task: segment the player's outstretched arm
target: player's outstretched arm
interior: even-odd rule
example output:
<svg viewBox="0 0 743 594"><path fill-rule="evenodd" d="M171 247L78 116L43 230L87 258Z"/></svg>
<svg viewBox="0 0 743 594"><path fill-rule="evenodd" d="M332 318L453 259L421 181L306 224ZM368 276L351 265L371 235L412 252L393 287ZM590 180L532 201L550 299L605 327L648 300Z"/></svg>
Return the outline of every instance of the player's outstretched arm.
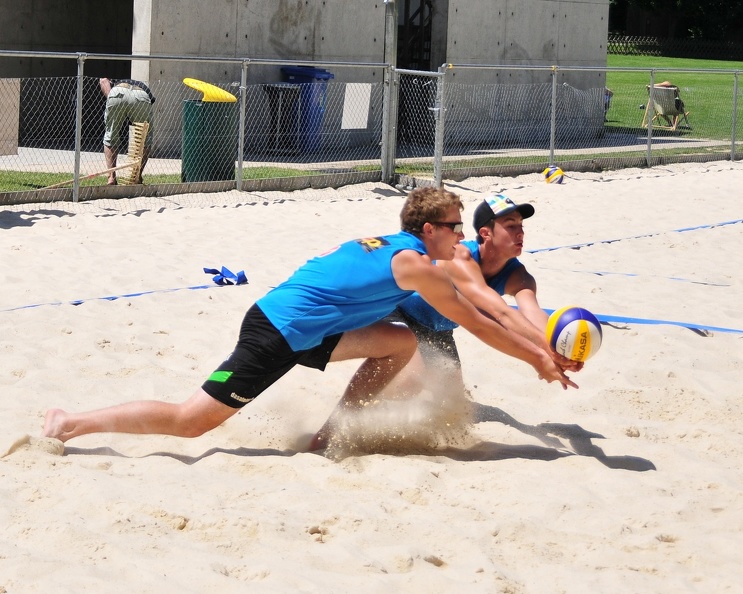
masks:
<svg viewBox="0 0 743 594"><path fill-rule="evenodd" d="M471 256L468 250L464 246L453 260L439 263L444 269L459 292L463 295L476 307L500 323L509 330L517 333L544 350L550 351L543 331L520 312L511 308L497 292L487 285L479 265Z"/></svg>
<svg viewBox="0 0 743 594"><path fill-rule="evenodd" d="M530 364L537 372L540 378L549 382L558 381L565 387L577 387L552 360L547 352L521 336L482 314L465 298L457 292L445 272L440 268L432 265L429 259L416 253L408 251L399 253L393 260L392 265L396 281L401 288L416 291L431 305L443 315L462 326L491 347Z"/></svg>

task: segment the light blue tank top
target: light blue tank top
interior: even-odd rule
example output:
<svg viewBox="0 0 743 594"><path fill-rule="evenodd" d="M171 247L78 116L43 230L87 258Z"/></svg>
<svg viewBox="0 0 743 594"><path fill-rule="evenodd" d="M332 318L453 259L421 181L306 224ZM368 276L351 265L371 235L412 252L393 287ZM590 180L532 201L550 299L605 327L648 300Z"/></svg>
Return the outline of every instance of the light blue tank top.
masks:
<svg viewBox="0 0 743 594"><path fill-rule="evenodd" d="M452 330L459 325L442 315L430 305L416 292L401 303L399 307L405 314L431 330L438 331ZM517 258L511 258L500 272L485 281L487 285L501 295L505 294L505 285L512 272L522 264ZM479 265L480 259L479 246L475 240L460 242L467 247L475 260Z"/></svg>
<svg viewBox="0 0 743 594"><path fill-rule="evenodd" d="M280 331L294 351L309 349L321 343L324 337L367 326L392 312L398 304L413 293L399 288L392 274L391 263L393 256L401 251L410 249L422 254L426 254L426 247L418 237L406 232L391 235L358 239L342 244L304 264L286 281L269 292L256 303L275 327Z"/></svg>

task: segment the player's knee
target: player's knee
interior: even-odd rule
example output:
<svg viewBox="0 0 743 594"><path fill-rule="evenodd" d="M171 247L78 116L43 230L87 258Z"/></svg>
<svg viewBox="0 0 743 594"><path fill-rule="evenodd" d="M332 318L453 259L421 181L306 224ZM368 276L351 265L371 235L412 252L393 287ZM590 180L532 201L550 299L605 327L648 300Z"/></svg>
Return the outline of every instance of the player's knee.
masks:
<svg viewBox="0 0 743 594"><path fill-rule="evenodd" d="M397 353L411 358L417 349L418 344L415 335L407 327L401 326L393 326L392 331L394 334L394 340L389 344L395 344Z"/></svg>
<svg viewBox="0 0 743 594"><path fill-rule="evenodd" d="M201 426L194 424L185 424L180 427L179 436L187 438L194 438L199 437L203 435L208 432L211 428Z"/></svg>
<svg viewBox="0 0 743 594"><path fill-rule="evenodd" d="M215 428L217 426L207 418L195 418L191 415L183 415L178 421L178 429L177 434L182 437L189 438L195 438L201 436Z"/></svg>

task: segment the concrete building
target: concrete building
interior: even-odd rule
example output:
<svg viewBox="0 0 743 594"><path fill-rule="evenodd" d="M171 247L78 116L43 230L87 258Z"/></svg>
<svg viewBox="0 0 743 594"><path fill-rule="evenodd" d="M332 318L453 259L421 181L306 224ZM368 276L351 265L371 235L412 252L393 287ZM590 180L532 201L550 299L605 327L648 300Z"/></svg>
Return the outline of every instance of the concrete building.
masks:
<svg viewBox="0 0 743 594"><path fill-rule="evenodd" d="M609 0L397 0L398 30L397 56L385 56L385 0L373 0L124 0L110 4L91 0L0 0L0 19L3 24L0 50L17 50L184 56L197 56L316 61L382 62L395 60L400 68L434 70L443 63L492 64L605 65ZM150 64L135 62L132 75L148 80L178 80L188 76L226 82L235 80L236 72L205 63L195 72L177 63L154 62ZM51 60L9 59L0 62L1 77L57 76L74 74L74 67ZM108 64L92 63L85 73L96 77L100 70L120 68L114 60ZM528 80L528 73L508 75L513 81ZM263 74L258 70L250 75L263 83Z"/></svg>
<svg viewBox="0 0 743 594"><path fill-rule="evenodd" d="M397 13L397 44L386 42L388 3L383 0L121 0L113 3L85 0L0 0L0 19L4 25L0 49L165 56L193 56L282 61L396 63L398 68L435 71L442 64L605 66L609 0L393 0ZM240 65L211 62L188 63L154 59L133 61L91 60L85 62L85 76L133 77L148 82L157 93L158 83L181 81L185 76L215 83L240 81ZM76 73L74 60L0 58L0 78L70 76ZM446 75L455 83L549 84L550 72L526 70L454 70ZM382 82L383 70L345 67L334 69L334 82ZM604 89L604 73L576 73L565 72L559 80L579 89ZM249 65L248 84L280 81L279 65ZM169 105L158 96L158 108Z"/></svg>

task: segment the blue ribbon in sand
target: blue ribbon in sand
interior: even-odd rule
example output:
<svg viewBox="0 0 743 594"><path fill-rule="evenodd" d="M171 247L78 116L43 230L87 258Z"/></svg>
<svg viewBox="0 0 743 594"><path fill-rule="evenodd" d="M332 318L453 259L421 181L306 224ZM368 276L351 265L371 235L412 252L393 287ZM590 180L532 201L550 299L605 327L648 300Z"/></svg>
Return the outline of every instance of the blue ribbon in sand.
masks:
<svg viewBox="0 0 743 594"><path fill-rule="evenodd" d="M220 270L204 267L203 271L208 274L213 274L213 281L218 285L236 285L247 284L248 280L243 270L236 273L234 273L224 266Z"/></svg>

